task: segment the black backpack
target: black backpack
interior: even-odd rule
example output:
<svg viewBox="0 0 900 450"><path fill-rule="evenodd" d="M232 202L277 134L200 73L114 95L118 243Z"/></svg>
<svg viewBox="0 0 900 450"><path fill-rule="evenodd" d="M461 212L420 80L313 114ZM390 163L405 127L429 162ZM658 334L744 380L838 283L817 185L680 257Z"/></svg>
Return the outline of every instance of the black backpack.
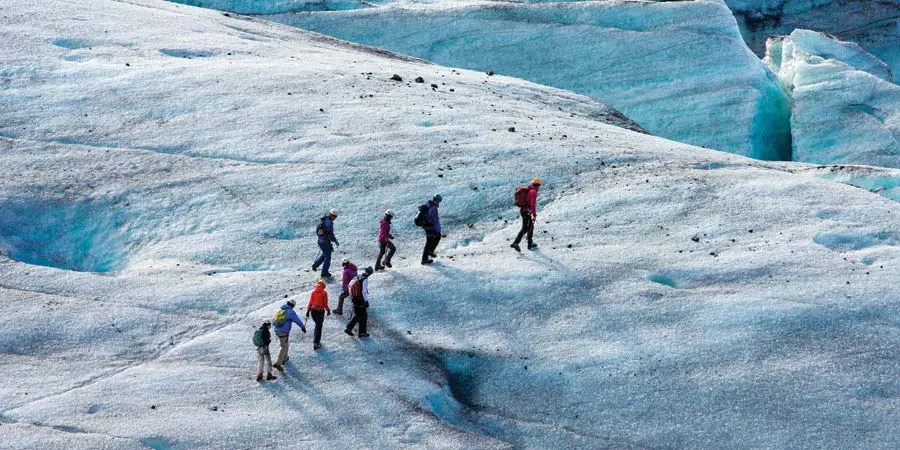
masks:
<svg viewBox="0 0 900 450"><path fill-rule="evenodd" d="M429 224L428 209L429 209L427 204L424 204L419 207L418 213L414 220L414 225L421 227L427 226Z"/></svg>

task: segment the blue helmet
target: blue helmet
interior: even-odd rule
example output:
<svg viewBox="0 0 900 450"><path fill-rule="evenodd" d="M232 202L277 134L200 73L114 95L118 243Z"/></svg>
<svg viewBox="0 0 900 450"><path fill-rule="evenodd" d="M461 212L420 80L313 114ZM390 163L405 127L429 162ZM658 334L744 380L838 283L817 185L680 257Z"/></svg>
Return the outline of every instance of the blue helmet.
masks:
<svg viewBox="0 0 900 450"><path fill-rule="evenodd" d="M442 195L440 194L435 194L433 198L433 200L438 201L438 202L442 201Z"/></svg>

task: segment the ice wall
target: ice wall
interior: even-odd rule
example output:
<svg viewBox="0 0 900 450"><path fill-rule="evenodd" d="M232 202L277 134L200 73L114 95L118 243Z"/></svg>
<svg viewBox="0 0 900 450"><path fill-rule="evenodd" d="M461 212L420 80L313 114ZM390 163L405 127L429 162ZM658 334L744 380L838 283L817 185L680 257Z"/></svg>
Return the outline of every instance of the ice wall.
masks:
<svg viewBox="0 0 900 450"><path fill-rule="evenodd" d="M771 38L768 43L766 61L779 76L792 95L793 109L791 124L793 139L793 160L825 164L842 163L900 167L900 87L889 82L891 74L885 64L855 44L840 41L821 33L804 30L797 30L789 36Z"/></svg>
<svg viewBox="0 0 900 450"><path fill-rule="evenodd" d="M725 0L736 16L742 32L749 46L760 56L764 55L766 38L771 35L786 35L797 29L810 29L835 35L843 40L855 42L888 64L895 74L900 71L900 45L896 45L900 37L900 0Z"/></svg>
<svg viewBox="0 0 900 450"><path fill-rule="evenodd" d="M745 45L732 14L723 3L708 1L663 3L620 1L574 3L504 4L481 3L463 6L421 6L411 9L388 7L333 13L305 13L265 16L269 19L353 41L423 58L440 64L500 73L586 94L620 110L651 133L675 140L763 159L785 159L790 158L789 101L772 74Z"/></svg>

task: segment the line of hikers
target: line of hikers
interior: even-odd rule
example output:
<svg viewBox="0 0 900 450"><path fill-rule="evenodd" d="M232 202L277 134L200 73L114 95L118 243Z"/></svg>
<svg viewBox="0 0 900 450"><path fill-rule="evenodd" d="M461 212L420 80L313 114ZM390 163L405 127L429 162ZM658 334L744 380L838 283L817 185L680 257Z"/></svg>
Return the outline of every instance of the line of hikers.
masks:
<svg viewBox="0 0 900 450"><path fill-rule="evenodd" d="M371 265L360 271L347 257L342 260L342 291L338 299L338 307L333 311L337 315L343 315L344 300L348 297L352 298L353 314L343 332L354 337L353 329L358 326L358 338L365 338L369 336L367 329L369 300L368 279L376 271L392 267L391 260L397 249L392 242L391 223L394 213L387 209L380 223L377 239L379 252L374 269ZM289 359L289 339L293 324L299 326L303 333L307 332L305 324L295 311L296 301L290 298L276 313L272 321L267 320L254 332L253 341L258 353L257 381L263 381L263 368L267 369L266 380L278 379L272 372L273 367L283 373L285 364ZM325 217L321 218L316 230L320 252L312 266L313 272L322 267L321 276L310 295L306 311L306 319L312 318L315 324L313 350L320 349L324 318L332 313L329 305L326 278L332 277L329 272L333 250L340 245L334 234L334 223L338 213L332 208ZM514 204L519 207L522 220L521 229L510 247L521 253L519 245L522 239L527 236L527 246L529 250L537 248L533 241L533 233L536 220L537 193L541 185L541 180L536 178L527 186L515 189ZM436 249L442 237L447 235L442 232L438 210L443 197L437 193L425 204L419 207L419 211L414 221L415 225L423 228L426 238L421 264L425 265L432 264ZM276 361L272 363L269 348L271 341L271 330L272 326L281 346Z"/></svg>

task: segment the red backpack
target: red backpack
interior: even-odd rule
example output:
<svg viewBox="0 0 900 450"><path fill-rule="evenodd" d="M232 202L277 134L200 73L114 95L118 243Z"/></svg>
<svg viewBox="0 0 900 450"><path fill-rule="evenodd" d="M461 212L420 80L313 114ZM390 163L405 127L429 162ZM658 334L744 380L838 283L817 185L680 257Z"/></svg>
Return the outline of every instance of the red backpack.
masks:
<svg viewBox="0 0 900 450"><path fill-rule="evenodd" d="M515 189L514 202L515 206L522 208L530 206L528 196L530 189L525 186L520 186Z"/></svg>
<svg viewBox="0 0 900 450"><path fill-rule="evenodd" d="M363 283L358 277L354 277L349 284L348 287L349 292L352 297L360 298L363 297L362 288Z"/></svg>

